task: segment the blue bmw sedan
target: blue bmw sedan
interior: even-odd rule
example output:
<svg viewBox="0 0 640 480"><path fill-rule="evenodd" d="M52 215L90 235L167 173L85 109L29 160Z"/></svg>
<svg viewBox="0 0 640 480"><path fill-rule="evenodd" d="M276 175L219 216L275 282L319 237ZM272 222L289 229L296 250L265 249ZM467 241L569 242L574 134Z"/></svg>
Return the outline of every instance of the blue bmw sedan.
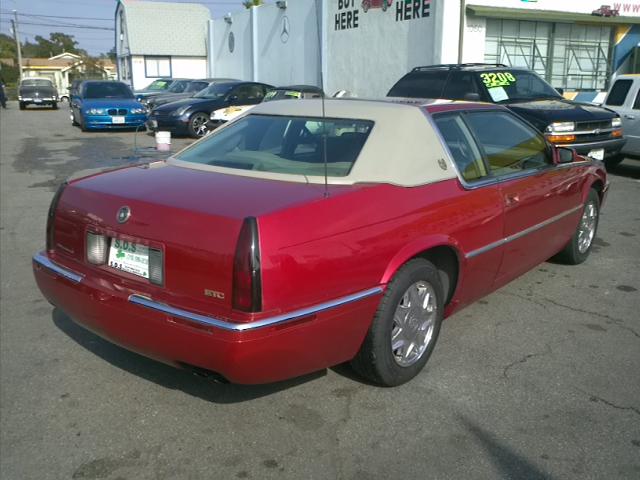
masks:
<svg viewBox="0 0 640 480"><path fill-rule="evenodd" d="M73 125L79 125L83 131L94 129L128 128L144 126L147 119L147 110L141 103L136 100L132 91L125 83L112 81L83 81L76 94L71 98L71 120Z"/></svg>

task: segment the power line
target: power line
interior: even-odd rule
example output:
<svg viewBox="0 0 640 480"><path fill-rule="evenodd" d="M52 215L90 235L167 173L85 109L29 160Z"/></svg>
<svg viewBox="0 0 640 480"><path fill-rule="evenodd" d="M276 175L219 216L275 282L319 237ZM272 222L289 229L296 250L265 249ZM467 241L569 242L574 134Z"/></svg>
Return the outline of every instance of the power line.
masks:
<svg viewBox="0 0 640 480"><path fill-rule="evenodd" d="M30 14L18 13L19 16L30 17L37 17L62 19L81 20L105 21L113 22L115 18L109 18L87 17L63 16L44 15L36 14Z"/></svg>
<svg viewBox="0 0 640 480"><path fill-rule="evenodd" d="M72 28L98 30L114 31L114 28L104 27L100 27L85 25L69 24L69 25L57 23L45 23L27 22L21 21L19 25L33 25L40 26ZM0 22L8 22L8 20L0 19Z"/></svg>

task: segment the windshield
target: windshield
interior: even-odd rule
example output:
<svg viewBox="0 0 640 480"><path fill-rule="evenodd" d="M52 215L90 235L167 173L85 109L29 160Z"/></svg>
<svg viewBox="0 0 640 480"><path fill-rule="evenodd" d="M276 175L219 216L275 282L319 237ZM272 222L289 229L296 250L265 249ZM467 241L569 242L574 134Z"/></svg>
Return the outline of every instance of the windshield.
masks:
<svg viewBox="0 0 640 480"><path fill-rule="evenodd" d="M340 177L348 175L365 142L374 122L364 120L334 119L256 115L249 115L212 134L176 156L180 160L201 164L254 171L315 176L325 176L324 146L326 143L327 175L334 177ZM324 137L326 131L326 142Z"/></svg>
<svg viewBox="0 0 640 480"><path fill-rule="evenodd" d="M127 85L119 82L106 82L102 83L90 83L85 86L84 98L92 99L105 98L133 98L133 93Z"/></svg>
<svg viewBox="0 0 640 480"><path fill-rule="evenodd" d="M222 98L233 88L234 84L213 84L193 96L196 98L217 99Z"/></svg>
<svg viewBox="0 0 640 480"><path fill-rule="evenodd" d="M172 93L182 93L185 89L187 86L189 82L187 81L174 81L168 89L167 92Z"/></svg>
<svg viewBox="0 0 640 480"><path fill-rule="evenodd" d="M191 82L188 86L185 92L189 93L198 92L202 90L208 86L208 82Z"/></svg>
<svg viewBox="0 0 640 480"><path fill-rule="evenodd" d="M27 79L23 80L21 85L24 86L31 86L48 87L52 87L53 85L51 81L47 79Z"/></svg>
<svg viewBox="0 0 640 480"><path fill-rule="evenodd" d="M276 100L291 99L314 98L320 98L321 94L318 92L304 92L297 90L277 89L268 91L263 101L266 102Z"/></svg>
<svg viewBox="0 0 640 480"><path fill-rule="evenodd" d="M486 89L493 102L498 103L521 101L526 101L544 98L562 98L557 91L536 74L529 71L514 71L500 71L476 73L481 83Z"/></svg>
<svg viewBox="0 0 640 480"><path fill-rule="evenodd" d="M168 89L168 88L171 83L171 81L158 79L154 81L144 89L147 90L164 90Z"/></svg>

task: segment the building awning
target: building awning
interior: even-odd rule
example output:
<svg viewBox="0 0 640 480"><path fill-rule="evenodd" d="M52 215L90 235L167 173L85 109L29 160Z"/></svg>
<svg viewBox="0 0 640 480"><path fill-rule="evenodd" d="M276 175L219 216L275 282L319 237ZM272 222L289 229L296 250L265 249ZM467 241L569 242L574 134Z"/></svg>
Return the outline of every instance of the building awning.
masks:
<svg viewBox="0 0 640 480"><path fill-rule="evenodd" d="M558 22L575 23L579 23L621 25L640 24L640 16L623 16L607 17L597 16L585 13L577 13L547 10L516 8L494 7L475 5L467 5L467 13L483 17L520 20L528 20Z"/></svg>

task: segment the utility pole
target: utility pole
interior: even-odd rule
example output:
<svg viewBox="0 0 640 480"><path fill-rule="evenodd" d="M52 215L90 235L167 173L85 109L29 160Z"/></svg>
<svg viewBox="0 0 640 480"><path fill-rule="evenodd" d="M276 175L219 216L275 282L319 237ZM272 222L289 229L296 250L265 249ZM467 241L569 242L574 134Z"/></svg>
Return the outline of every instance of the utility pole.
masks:
<svg viewBox="0 0 640 480"><path fill-rule="evenodd" d="M12 23L16 45L18 61L19 75L19 80L22 80L22 56L20 40L18 26L18 18L17 11L13 9L14 17Z"/></svg>

